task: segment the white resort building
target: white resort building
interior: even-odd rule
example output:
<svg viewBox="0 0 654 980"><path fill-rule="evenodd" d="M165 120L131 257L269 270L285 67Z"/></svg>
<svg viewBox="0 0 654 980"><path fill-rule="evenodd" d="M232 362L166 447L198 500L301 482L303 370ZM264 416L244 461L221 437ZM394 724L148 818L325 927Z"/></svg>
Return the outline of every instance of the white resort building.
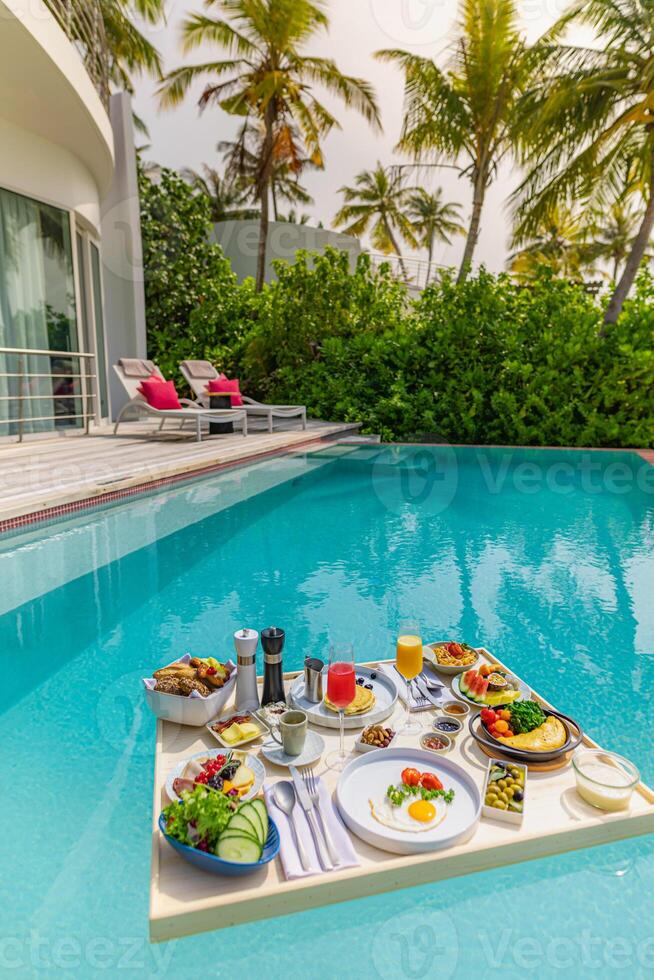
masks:
<svg viewBox="0 0 654 980"><path fill-rule="evenodd" d="M145 355L145 326L136 168L130 99L123 93L109 95L109 64L98 0L0 0L0 441L83 429L110 417L120 403L120 393L112 390L108 366L120 356Z"/></svg>

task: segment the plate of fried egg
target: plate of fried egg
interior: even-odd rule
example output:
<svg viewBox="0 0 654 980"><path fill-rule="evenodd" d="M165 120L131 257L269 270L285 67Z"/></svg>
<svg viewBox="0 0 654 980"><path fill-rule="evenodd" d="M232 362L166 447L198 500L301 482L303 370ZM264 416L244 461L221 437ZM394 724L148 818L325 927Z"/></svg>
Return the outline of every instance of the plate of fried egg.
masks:
<svg viewBox="0 0 654 980"><path fill-rule="evenodd" d="M466 840L473 834L480 818L482 803L481 794L474 780L460 765L425 750L399 747L381 749L360 756L347 765L338 782L336 797L340 814L349 830L366 842L391 853L408 854L441 849Z"/></svg>

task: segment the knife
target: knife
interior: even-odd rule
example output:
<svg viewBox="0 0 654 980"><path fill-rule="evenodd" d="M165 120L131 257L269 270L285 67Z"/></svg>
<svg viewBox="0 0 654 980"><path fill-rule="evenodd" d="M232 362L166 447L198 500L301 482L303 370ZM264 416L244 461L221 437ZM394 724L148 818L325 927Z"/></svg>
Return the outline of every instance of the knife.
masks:
<svg viewBox="0 0 654 980"><path fill-rule="evenodd" d="M415 684L422 695L435 707L439 707L441 702L431 692L423 678L419 674L415 679Z"/></svg>
<svg viewBox="0 0 654 980"><path fill-rule="evenodd" d="M333 870L333 866L325 852L320 836L320 831L313 810L313 804L309 796L308 791L298 770L295 766L289 766L289 770L292 778L296 793L297 798L306 815L307 819L313 838L320 863L324 870Z"/></svg>

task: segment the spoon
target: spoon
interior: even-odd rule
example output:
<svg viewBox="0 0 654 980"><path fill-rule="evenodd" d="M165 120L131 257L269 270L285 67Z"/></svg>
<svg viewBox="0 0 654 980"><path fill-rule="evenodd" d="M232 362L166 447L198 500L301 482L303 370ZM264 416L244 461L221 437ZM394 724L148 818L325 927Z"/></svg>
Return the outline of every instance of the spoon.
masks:
<svg viewBox="0 0 654 980"><path fill-rule="evenodd" d="M310 870L306 852L297 832L293 812L297 802L294 785L289 781L283 780L274 784L273 789L273 796L275 803L280 810L287 815L292 832L297 852L302 866L304 870Z"/></svg>

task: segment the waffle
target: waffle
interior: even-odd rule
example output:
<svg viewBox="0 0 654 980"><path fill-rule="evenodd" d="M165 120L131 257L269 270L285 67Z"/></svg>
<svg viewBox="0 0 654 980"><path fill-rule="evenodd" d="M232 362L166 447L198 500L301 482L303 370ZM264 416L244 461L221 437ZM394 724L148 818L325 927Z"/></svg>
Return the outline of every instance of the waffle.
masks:
<svg viewBox="0 0 654 980"><path fill-rule="evenodd" d="M345 709L344 714L350 716L365 713L373 707L376 701L373 691L357 684L355 697L353 702ZM324 705L331 710L337 712L339 709L329 701L328 697L324 696Z"/></svg>

